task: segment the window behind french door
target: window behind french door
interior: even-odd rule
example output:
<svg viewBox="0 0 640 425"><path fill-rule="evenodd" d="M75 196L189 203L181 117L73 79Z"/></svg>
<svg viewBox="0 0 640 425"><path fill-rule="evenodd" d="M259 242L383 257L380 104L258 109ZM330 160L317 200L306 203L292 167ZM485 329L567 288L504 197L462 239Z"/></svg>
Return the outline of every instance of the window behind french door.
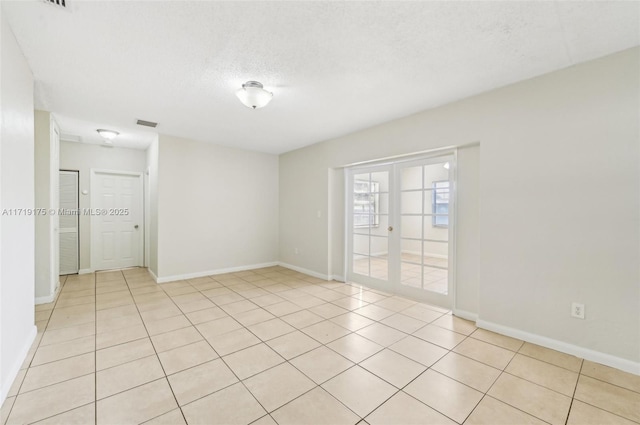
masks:
<svg viewBox="0 0 640 425"><path fill-rule="evenodd" d="M347 188L348 197L347 214L348 231L347 240L347 280L405 295L445 307L451 308L453 278L452 273L454 262L452 244L454 228L454 186L455 154L363 167L348 169Z"/></svg>
<svg viewBox="0 0 640 425"><path fill-rule="evenodd" d="M387 281L389 277L389 244L390 240L389 197L390 180L392 168L388 166L381 166L373 168L358 170L351 175L352 203L350 218L352 231L351 242L352 271L362 278L363 282Z"/></svg>

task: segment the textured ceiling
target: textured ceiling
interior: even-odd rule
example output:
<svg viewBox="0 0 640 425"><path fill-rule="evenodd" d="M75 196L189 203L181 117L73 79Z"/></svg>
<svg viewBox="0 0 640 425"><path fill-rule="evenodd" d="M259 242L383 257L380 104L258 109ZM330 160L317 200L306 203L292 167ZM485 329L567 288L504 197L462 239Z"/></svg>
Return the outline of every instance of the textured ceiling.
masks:
<svg viewBox="0 0 640 425"><path fill-rule="evenodd" d="M63 133L87 131L87 122L133 133L137 118L159 122L158 132L247 149L279 153L345 134L389 120L638 45L640 2L495 1L451 2L337 2L89 1L67 0L67 11L37 0L2 1L3 13L13 30L36 78L36 107L60 114ZM273 101L264 109L253 111L241 105L233 93L246 80L258 80L274 93Z"/></svg>

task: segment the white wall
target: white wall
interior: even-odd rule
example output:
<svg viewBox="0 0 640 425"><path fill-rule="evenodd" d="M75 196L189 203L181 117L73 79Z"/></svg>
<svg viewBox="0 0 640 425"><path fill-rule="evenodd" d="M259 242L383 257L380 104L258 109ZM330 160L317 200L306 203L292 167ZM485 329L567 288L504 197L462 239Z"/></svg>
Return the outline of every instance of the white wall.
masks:
<svg viewBox="0 0 640 425"><path fill-rule="evenodd" d="M329 220L317 220L317 209L326 217L328 205L340 211L344 204L343 178L327 170L351 163L480 141L480 153L459 150L459 179L458 278L457 308L478 314L480 324L514 334L630 370L639 371L640 335L639 236L638 85L639 49L635 48L352 134L282 155L280 174L280 260L322 274L339 274L344 224L333 211ZM572 319L569 314L572 300L586 303L587 320ZM599 193L606 208L593 208L592 193ZM296 244L305 246L298 256L292 253ZM309 204L297 202L303 197Z"/></svg>
<svg viewBox="0 0 640 425"><path fill-rule="evenodd" d="M478 313L479 268L480 234L479 212L480 202L479 179L481 162L480 155L481 150L479 146L458 149L457 164L457 203L456 232L458 236L456 240L456 280L458 284L455 291L456 305L457 309L471 313Z"/></svg>
<svg viewBox="0 0 640 425"><path fill-rule="evenodd" d="M98 145L61 141L60 146L60 169L79 171L79 191L87 190L89 193L85 195L80 192L79 199L80 210L91 208L90 177L90 169L97 169L123 171L144 172L146 168L146 154L144 150L113 147L105 147ZM80 246L80 269L84 271L92 270L91 263L91 216L81 214L79 234Z"/></svg>
<svg viewBox="0 0 640 425"><path fill-rule="evenodd" d="M342 264L344 255L330 256L329 241L338 246L344 245L344 232L337 236L327 230L330 222L335 229L344 228L344 199L336 199L329 217L329 188L337 188L344 194L344 176L342 170L331 170L327 143L319 143L300 150L293 151L280 156L279 181L279 260L284 263L326 276L330 273L330 262L335 265ZM340 209L339 215L332 213Z"/></svg>
<svg viewBox="0 0 640 425"><path fill-rule="evenodd" d="M639 164L639 49L635 48L499 91L501 105L487 105L480 181L481 204L480 213L481 233L479 306L484 326L498 325L565 342L630 361L617 365L640 374L640 309ZM585 303L586 320L571 319L569 313L572 300ZM598 194L599 206L593 204L594 194ZM616 359L597 359L616 363Z"/></svg>
<svg viewBox="0 0 640 425"><path fill-rule="evenodd" d="M52 247L59 243L59 216L48 212L59 208L59 196L56 192L59 187L59 177L57 173L59 166L59 143L57 126L50 112L36 110L34 114L35 158L35 198L36 207L42 212L46 211L46 215L42 213L35 216L35 247L36 251L35 264L35 300L36 304L48 303L53 301L59 288L59 246L56 252L52 251Z"/></svg>
<svg viewBox="0 0 640 425"><path fill-rule="evenodd" d="M146 167L149 171L148 179L149 185L149 216L144 218L150 222L145 223L145 227L149 232L148 239L149 243L148 252L149 253L148 266L149 270L156 276L158 276L158 156L159 144L157 138L148 148L146 152Z"/></svg>
<svg viewBox="0 0 640 425"><path fill-rule="evenodd" d="M158 185L158 276L161 282L186 275L203 275L229 268L243 268L278 261L278 156L221 147L212 144L179 138L160 134L159 138Z"/></svg>
<svg viewBox="0 0 640 425"><path fill-rule="evenodd" d="M35 110L35 117L35 200L36 208L48 210L51 208L50 189L51 142L50 133L51 124L50 122L51 116L50 112ZM45 299L53 296L51 289L51 255L50 250L51 242L51 221L49 215L37 215L35 220L35 299Z"/></svg>
<svg viewBox="0 0 640 425"><path fill-rule="evenodd" d="M34 189L34 127L33 76L4 17L0 16L1 35L0 46L1 55L0 78L2 123L0 137L0 210L20 208L31 209L35 208ZM8 391L36 335L34 323L34 295L35 221L33 216L26 215L12 216L2 215L0 222L0 405L4 402Z"/></svg>

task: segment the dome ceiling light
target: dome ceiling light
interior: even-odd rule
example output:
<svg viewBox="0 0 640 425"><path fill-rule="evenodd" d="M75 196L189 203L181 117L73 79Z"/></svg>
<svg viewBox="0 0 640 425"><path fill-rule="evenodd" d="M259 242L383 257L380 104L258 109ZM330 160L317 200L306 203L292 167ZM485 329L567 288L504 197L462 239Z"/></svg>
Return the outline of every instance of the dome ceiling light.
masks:
<svg viewBox="0 0 640 425"><path fill-rule="evenodd" d="M248 81L242 85L242 88L236 91L236 95L243 104L249 108L256 109L266 106L271 100L274 94L264 89L261 83L254 81Z"/></svg>
<svg viewBox="0 0 640 425"><path fill-rule="evenodd" d="M104 139L105 143L112 143L115 138L119 135L119 132L111 130L103 129L96 129L97 133Z"/></svg>

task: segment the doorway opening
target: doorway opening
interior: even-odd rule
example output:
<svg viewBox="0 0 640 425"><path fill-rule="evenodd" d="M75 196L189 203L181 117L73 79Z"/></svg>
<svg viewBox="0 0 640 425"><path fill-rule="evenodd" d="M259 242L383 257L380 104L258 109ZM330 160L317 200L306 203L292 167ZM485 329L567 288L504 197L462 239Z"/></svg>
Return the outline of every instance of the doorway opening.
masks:
<svg viewBox="0 0 640 425"><path fill-rule="evenodd" d="M407 296L446 308L452 308L455 262L455 181L456 151L450 153L374 165L359 166L347 169L346 189L347 197L347 280Z"/></svg>

